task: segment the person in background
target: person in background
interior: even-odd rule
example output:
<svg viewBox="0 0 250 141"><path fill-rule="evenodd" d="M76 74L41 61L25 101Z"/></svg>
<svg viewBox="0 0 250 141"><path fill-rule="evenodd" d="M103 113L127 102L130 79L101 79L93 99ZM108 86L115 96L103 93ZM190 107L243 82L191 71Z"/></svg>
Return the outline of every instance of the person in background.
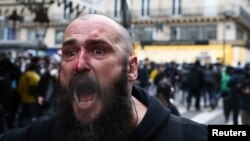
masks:
<svg viewBox="0 0 250 141"><path fill-rule="evenodd" d="M190 73L188 75L188 82L191 82L188 84L189 90L189 92L187 98L187 110L190 110L190 108L192 105L192 99L194 96L195 100L195 107L196 111L199 111L200 109L200 105L201 93L204 86L205 77L204 74L203 70L201 69L201 65L199 60L196 60L192 67L191 66Z"/></svg>
<svg viewBox="0 0 250 141"><path fill-rule="evenodd" d="M183 133L180 140L201 141L207 141L207 126L185 118L180 118L178 124L183 128L179 128L171 134L169 132L169 123L176 123L175 120L170 120L175 117L154 97L150 97L146 91L133 84L138 74L138 60L132 49L132 40L128 31L115 21L105 16L96 14L88 14L78 18L69 24L65 30L64 37L64 41L62 44L62 57L59 74L59 87L58 108L57 112L53 115L39 119L24 128L13 130L6 133L0 136L0 141L74 141L165 141L174 136L180 138L179 132Z"/></svg>
<svg viewBox="0 0 250 141"><path fill-rule="evenodd" d="M54 112L55 108L56 95L57 89L58 71L58 65L55 61L51 59L52 60L47 59L46 62L47 67L46 65L44 72L41 76L41 78L37 87L37 101L39 109L39 116L44 115L52 114Z"/></svg>
<svg viewBox="0 0 250 141"><path fill-rule="evenodd" d="M149 85L149 72L147 66L148 65L144 63L147 63L144 61L140 61L139 63L138 72L138 76L136 81L137 85L143 88L144 89L148 89Z"/></svg>
<svg viewBox="0 0 250 141"><path fill-rule="evenodd" d="M172 103L173 97L173 88L170 82L170 81L165 78L165 79L162 80L158 83L157 88L157 92L156 96L160 99L164 106L170 109L172 114L179 116L180 116L180 114L176 106Z"/></svg>
<svg viewBox="0 0 250 141"><path fill-rule="evenodd" d="M238 122L239 110L240 112L239 106L239 102L241 91L241 86L245 76L244 75L244 69L235 68L234 67L233 72L231 76L229 82L228 80L228 85L230 89L229 97L231 105L231 110L233 114L233 123L234 125L238 125L239 124Z"/></svg>
<svg viewBox="0 0 250 141"><path fill-rule="evenodd" d="M0 104L4 113L3 117L2 117L6 124L7 131L8 130L14 128L15 117L16 115L19 104L19 95L17 91L17 87L21 73L18 66L11 62L10 58L4 53L0 53Z"/></svg>
<svg viewBox="0 0 250 141"><path fill-rule="evenodd" d="M240 87L239 106L240 110L241 120L243 125L250 125L250 64L248 63L244 65L246 66L244 68L245 72L245 75L243 79L242 83Z"/></svg>
<svg viewBox="0 0 250 141"><path fill-rule="evenodd" d="M223 100L223 110L225 121L226 124L229 120L230 113L232 110L232 98L230 91L231 91L229 86L228 85L229 82L232 74L233 72L233 68L229 66L227 66L221 73L221 78L220 83L221 81L220 86L221 96Z"/></svg>
<svg viewBox="0 0 250 141"><path fill-rule="evenodd" d="M20 111L19 115L18 124L19 127L23 127L25 126L36 119L37 117L37 110L38 110L36 98L37 88L38 84L40 80L40 76L38 72L37 73L38 67L36 62L36 58L35 60L32 60L31 64L27 67L27 71L24 72L21 76L18 86L17 90L20 95Z"/></svg>

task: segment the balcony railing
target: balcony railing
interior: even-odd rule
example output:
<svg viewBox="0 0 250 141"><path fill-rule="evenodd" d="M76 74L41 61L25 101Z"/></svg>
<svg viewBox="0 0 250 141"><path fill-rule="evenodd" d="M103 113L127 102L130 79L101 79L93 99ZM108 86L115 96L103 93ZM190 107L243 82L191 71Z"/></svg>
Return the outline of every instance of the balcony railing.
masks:
<svg viewBox="0 0 250 141"><path fill-rule="evenodd" d="M250 24L250 13L246 11L243 7L234 5L228 6L224 5L226 6L208 7L185 7L181 8L181 10L179 14L173 14L173 10L170 6L170 8L160 9L150 9L149 13L147 14L142 15L142 11L137 9L135 9L131 11L132 19L136 20L137 19L144 19L168 17L172 18L177 17L190 17L194 16L209 17L224 16L225 13L229 13L233 15L230 16L240 16L248 20ZM106 11L106 13L105 14L111 17L114 17L113 11Z"/></svg>

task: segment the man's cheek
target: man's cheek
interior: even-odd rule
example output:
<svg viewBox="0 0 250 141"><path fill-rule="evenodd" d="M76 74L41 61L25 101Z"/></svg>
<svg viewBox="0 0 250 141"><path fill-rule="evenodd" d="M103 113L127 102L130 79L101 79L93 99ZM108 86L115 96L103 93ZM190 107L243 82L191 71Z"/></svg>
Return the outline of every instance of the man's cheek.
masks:
<svg viewBox="0 0 250 141"><path fill-rule="evenodd" d="M60 73L60 75L59 79L61 87L66 88L68 87L68 79L67 81L68 78L64 76L67 76L62 73Z"/></svg>

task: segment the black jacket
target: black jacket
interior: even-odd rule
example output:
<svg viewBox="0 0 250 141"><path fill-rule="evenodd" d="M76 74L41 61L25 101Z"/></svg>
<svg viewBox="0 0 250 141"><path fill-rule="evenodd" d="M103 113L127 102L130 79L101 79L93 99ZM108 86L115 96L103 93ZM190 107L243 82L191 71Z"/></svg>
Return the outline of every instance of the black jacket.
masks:
<svg viewBox="0 0 250 141"><path fill-rule="evenodd" d="M134 87L132 92L134 96L148 107L148 111L146 112L145 116L142 121L134 131L131 135L130 140L133 141L169 141L168 120L169 114L170 116L170 111L165 109L163 105L159 101L156 97L150 97L145 91L139 88ZM54 129L57 117L58 116L54 115L50 117L44 117L38 120L25 128L12 130L0 136L0 141L55 141L54 139L56 132ZM200 124L185 118L181 118L182 131L183 139L187 141L207 141L207 125ZM175 135L179 136L180 131L174 131Z"/></svg>

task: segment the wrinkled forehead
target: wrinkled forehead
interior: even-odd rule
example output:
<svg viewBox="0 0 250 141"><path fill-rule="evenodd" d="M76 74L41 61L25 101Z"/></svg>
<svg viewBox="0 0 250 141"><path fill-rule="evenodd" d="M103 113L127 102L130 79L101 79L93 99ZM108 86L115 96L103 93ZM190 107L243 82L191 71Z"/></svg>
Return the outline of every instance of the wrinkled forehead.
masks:
<svg viewBox="0 0 250 141"><path fill-rule="evenodd" d="M89 34L93 32L103 33L108 34L110 34L114 36L118 29L116 24L112 23L111 21L103 20L100 18L96 19L92 18L94 19L77 19L74 21L66 28L65 32L66 36L68 34Z"/></svg>

